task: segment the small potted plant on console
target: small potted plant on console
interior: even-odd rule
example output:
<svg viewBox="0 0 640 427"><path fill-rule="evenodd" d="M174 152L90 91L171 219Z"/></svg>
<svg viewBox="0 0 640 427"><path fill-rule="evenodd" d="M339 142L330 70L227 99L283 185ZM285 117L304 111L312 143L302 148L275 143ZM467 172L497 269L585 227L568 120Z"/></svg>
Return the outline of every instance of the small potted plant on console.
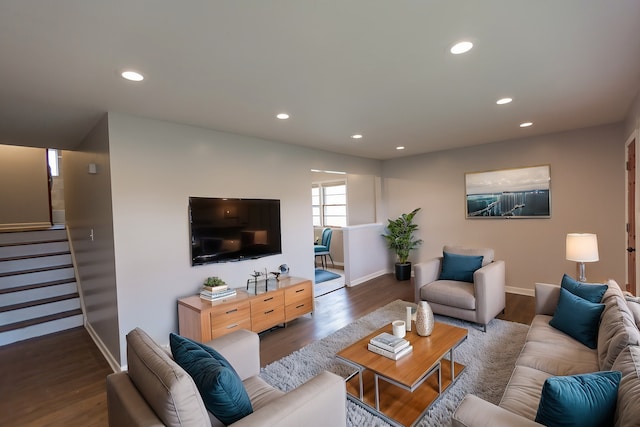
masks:
<svg viewBox="0 0 640 427"><path fill-rule="evenodd" d="M207 300L212 301L231 297L236 295L236 290L232 288L230 289L226 283L221 279L217 277L209 277L203 282L203 287L200 293L200 297Z"/></svg>

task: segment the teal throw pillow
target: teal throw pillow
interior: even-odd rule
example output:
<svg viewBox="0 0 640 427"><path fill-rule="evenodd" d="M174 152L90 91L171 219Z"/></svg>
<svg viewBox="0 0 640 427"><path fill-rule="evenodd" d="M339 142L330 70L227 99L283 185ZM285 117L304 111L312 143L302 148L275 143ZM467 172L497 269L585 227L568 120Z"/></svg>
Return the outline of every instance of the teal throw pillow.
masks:
<svg viewBox="0 0 640 427"><path fill-rule="evenodd" d="M608 288L608 285L604 284L596 284L580 282L565 274L564 275L561 282L561 286L573 294L594 303L600 303L604 294Z"/></svg>
<svg viewBox="0 0 640 427"><path fill-rule="evenodd" d="M451 280L468 282L473 283L473 273L482 266L483 256L477 256L461 255L444 252L443 254L442 269L438 280Z"/></svg>
<svg viewBox="0 0 640 427"><path fill-rule="evenodd" d="M202 397L206 408L224 424L229 425L252 413L253 409L249 397L239 376L226 359L213 349L204 345L172 333L170 333L170 346L174 359L193 379Z"/></svg>
<svg viewBox="0 0 640 427"><path fill-rule="evenodd" d="M614 422L614 416L616 405L618 388L621 378L621 371L604 371L580 375L548 378L543 385L541 397L535 421L549 427L569 426L584 427L599 427L612 426Z"/></svg>
<svg viewBox="0 0 640 427"><path fill-rule="evenodd" d="M605 306L604 304L593 303L571 293L564 288L560 288L560 294L557 306L553 317L549 324L553 327L565 333L592 349L596 349L597 343L598 329L600 318Z"/></svg>

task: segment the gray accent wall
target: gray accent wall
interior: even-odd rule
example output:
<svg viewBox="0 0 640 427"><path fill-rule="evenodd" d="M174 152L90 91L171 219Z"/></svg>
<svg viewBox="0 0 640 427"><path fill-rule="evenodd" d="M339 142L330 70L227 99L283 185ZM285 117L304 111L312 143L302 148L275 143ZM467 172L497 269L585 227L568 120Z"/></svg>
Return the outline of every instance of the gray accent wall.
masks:
<svg viewBox="0 0 640 427"><path fill-rule="evenodd" d="M116 364L122 364L119 319L119 310L118 289L116 282L110 162L109 147L108 119L107 114L87 136L76 150L64 152L63 172L65 181L65 196L66 220L77 266L78 280L83 297L87 326L103 348L110 353ZM96 174L89 173L89 164L96 164Z"/></svg>
<svg viewBox="0 0 640 427"><path fill-rule="evenodd" d="M565 272L575 277L576 264L565 259L565 234L572 232L596 233L598 237L600 261L586 264L587 280L600 281L612 278L624 286L626 278L625 265L625 137L622 125L618 124L495 143L462 149L451 150L387 161L383 164L384 200L391 218L417 207L424 208L415 218L420 227L419 237L425 242L411 258L416 262L440 255L444 244L455 244L490 247L495 249L496 258L506 260L507 286L520 292L533 295L534 282L558 283ZM465 219L465 173L521 167L550 164L551 182L551 219Z"/></svg>

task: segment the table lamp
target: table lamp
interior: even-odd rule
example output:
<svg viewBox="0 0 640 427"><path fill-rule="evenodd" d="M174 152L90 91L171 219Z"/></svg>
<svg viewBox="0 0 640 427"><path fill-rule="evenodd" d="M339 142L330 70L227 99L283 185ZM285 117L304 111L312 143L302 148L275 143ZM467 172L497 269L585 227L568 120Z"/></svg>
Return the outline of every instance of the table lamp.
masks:
<svg viewBox="0 0 640 427"><path fill-rule="evenodd" d="M579 270L579 282L586 282L584 262L594 262L599 260L597 240L597 235L588 233L569 233L566 237L566 259L572 261L578 262Z"/></svg>

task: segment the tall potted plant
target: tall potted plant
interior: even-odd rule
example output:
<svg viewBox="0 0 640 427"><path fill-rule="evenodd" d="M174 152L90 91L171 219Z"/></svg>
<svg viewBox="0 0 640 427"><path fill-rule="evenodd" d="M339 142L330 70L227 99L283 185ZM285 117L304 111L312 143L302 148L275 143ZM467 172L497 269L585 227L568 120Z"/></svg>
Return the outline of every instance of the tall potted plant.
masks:
<svg viewBox="0 0 640 427"><path fill-rule="evenodd" d="M407 214L403 214L395 220L388 219L387 229L387 233L382 235L386 240L389 248L395 252L398 260L395 264L395 275L397 280L409 280L411 275L411 264L408 260L410 252L422 243L422 239L416 239L413 234L418 228L418 225L412 222L416 214L422 208L417 208Z"/></svg>

